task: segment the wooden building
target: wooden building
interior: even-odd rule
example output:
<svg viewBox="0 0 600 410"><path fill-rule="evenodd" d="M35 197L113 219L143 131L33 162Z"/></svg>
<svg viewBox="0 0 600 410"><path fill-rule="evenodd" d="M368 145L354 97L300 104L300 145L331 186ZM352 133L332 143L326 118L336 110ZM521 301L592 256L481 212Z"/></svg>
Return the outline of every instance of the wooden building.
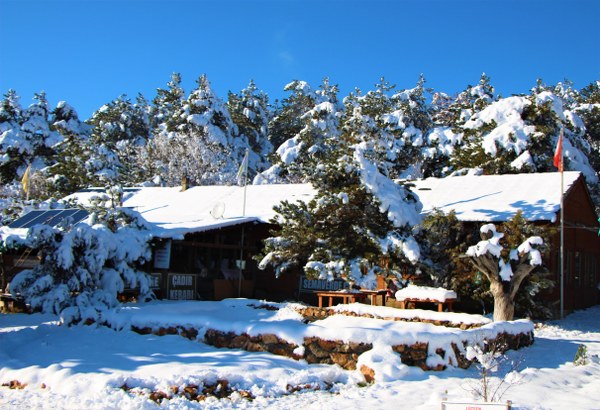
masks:
<svg viewBox="0 0 600 410"><path fill-rule="evenodd" d="M524 218L529 221L554 227L556 232L552 240L550 257L542 262L550 270L555 286L552 291L539 295L550 301L556 312L560 310L561 277L560 260L560 229L561 173L551 173L469 176L463 176L444 178L431 178L414 182L414 190L419 196L424 205L423 212L426 213L436 209L446 212L454 210L458 219L465 223L482 225L486 223L501 223L512 218L518 211L522 212ZM564 256L563 307L566 312L591 306L600 303L600 224L582 173L571 171L563 173L564 195Z"/></svg>
<svg viewBox="0 0 600 410"><path fill-rule="evenodd" d="M135 209L154 227L154 261L147 269L153 277L155 292L160 298L214 300L238 296L274 300L302 299L311 302L312 291L344 286L323 281L306 281L298 274L276 278L271 270L260 271L253 257L261 250L263 240L275 226L269 223L275 215L273 207L283 201L307 201L314 197L315 191L308 183L282 185L222 186L199 186L186 189L150 187L127 189L123 198L123 206ZM559 227L561 173L463 176L413 181L413 190L422 201L424 215L435 208L447 212L454 210L459 221L470 224L501 223L511 218L520 210L528 221ZM565 235L564 240L564 310L569 311L600 303L600 250L599 223L583 177L579 172L564 172ZM556 285L553 291L543 296L550 299L558 311L560 301L559 234L553 240L550 260L543 261L552 273ZM73 195L84 204L99 192L91 189Z"/></svg>

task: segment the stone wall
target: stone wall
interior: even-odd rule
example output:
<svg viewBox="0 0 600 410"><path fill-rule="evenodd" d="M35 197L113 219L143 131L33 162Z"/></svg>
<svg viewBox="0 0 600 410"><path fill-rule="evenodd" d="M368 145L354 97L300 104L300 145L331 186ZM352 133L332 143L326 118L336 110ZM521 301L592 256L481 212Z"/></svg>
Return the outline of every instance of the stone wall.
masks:
<svg viewBox="0 0 600 410"><path fill-rule="evenodd" d="M359 356L373 347L368 343L349 343L339 340L325 340L315 337L305 338L302 346L287 342L272 334L266 334L254 336L210 329L204 335L203 342L219 348L225 348L240 349L253 352L265 352L288 357L298 360L303 359L312 364L336 364L347 370L353 370L357 368L357 361ZM424 370L444 370L447 366L438 364L431 368L427 363L427 359L434 353L443 358L450 358L448 364L466 369L472 364L463 354L464 350L452 343L452 352L447 352L442 349L438 349L434 352L430 352L428 343L424 341L409 345L398 345L392 346L392 350L399 354L402 362L407 365L419 367ZM534 339L532 333L515 335L501 332L494 340L487 340L487 346L495 346L498 351L515 350L531 345ZM172 335L177 334L193 340L198 336L198 330L179 327L173 327L153 329L132 327L132 330L141 334Z"/></svg>
<svg viewBox="0 0 600 410"><path fill-rule="evenodd" d="M481 327L481 324L475 323L470 324L453 322L445 320L435 320L416 317L410 318L376 316L369 314L360 314L349 311L339 311L329 308L323 308L306 306L295 310L304 317L307 322L309 322L323 319L334 314L358 317L363 317L394 321L429 323L438 326L457 328L464 330L474 328Z"/></svg>
<svg viewBox="0 0 600 410"><path fill-rule="evenodd" d="M288 357L298 360L302 359L311 364L336 364L347 370L356 370L359 356L374 347L369 343L350 343L339 340L324 340L317 337L305 337L301 346L286 341L273 334L251 335L208 329L203 336L202 342L220 348L240 349L252 352L265 352ZM450 365L466 369L473 363L464 356L465 347L451 343L451 352L440 348L431 351L427 340L409 345L391 345L393 351L400 355L402 363L409 366L417 366L424 370L440 371ZM515 350L531 345L534 340L533 332L516 334L501 333L494 339L486 339L486 346L500 352L511 349ZM195 341L199 335L198 329L174 326L154 328L146 327L142 328L132 327L133 331L141 334L172 335L179 335ZM305 307L298 310L307 322L318 320L333 314L346 314L352 316L360 316L352 312L337 312L328 308ZM436 325L464 329L477 327L480 325L449 324L439 321L412 319L404 321L420 321ZM374 376L372 369L361 369L368 381L372 381ZM260 309L278 309L269 305L255 306ZM428 365L428 359L433 357L439 360L431 360L432 365ZM401 318L390 318L387 320L404 320Z"/></svg>

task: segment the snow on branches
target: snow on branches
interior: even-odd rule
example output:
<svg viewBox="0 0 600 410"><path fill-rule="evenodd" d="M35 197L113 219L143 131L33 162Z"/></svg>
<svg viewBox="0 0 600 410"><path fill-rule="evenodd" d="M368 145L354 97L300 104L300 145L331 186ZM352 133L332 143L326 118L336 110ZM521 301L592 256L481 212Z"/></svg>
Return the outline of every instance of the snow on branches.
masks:
<svg viewBox="0 0 600 410"><path fill-rule="evenodd" d="M98 215L92 214L88 221L65 227L53 227L46 225L38 225L30 229L23 245L40 252L42 258L41 263L33 269L23 271L15 276L10 285L11 292L23 296L33 309L51 313L60 314L66 323L70 323L88 319L98 320L104 310L118 306L117 294L127 289L139 289L140 297L150 297L149 278L137 267L150 259L151 253L149 243L152 237L145 222L137 212L127 209L112 209L100 216L103 220L94 222ZM12 237L7 237L4 242L10 242Z"/></svg>
<svg viewBox="0 0 600 410"><path fill-rule="evenodd" d="M523 280L537 267L542 265L542 259L539 247L545 243L540 236L532 236L526 239L515 249L506 250L501 241L504 237L504 233L498 232L494 224L485 224L480 229L482 240L475 245L468 248L466 254L477 269L486 276L490 283L490 290L494 298L494 320L512 320L514 313L514 299Z"/></svg>

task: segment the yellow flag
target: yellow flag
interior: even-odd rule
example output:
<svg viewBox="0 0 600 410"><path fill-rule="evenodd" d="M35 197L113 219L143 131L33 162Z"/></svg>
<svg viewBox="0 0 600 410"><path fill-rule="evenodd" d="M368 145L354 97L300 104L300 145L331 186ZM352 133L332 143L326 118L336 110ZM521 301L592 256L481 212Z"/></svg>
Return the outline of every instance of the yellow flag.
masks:
<svg viewBox="0 0 600 410"><path fill-rule="evenodd" d="M30 176L31 164L29 164L24 173L21 181L23 189L24 192L27 193L29 192L29 182Z"/></svg>

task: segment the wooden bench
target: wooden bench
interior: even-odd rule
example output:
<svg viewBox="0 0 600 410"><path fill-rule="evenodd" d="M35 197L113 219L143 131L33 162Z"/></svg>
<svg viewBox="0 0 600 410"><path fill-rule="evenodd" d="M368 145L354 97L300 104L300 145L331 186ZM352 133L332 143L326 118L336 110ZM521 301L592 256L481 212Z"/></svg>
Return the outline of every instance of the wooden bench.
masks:
<svg viewBox="0 0 600 410"><path fill-rule="evenodd" d="M343 304L358 302L364 302L368 296L365 292L347 292L325 291L316 291L315 293L318 298L318 306L323 308L323 298L328 298L328 307L333 306L333 300L337 298L342 300Z"/></svg>
<svg viewBox="0 0 600 410"><path fill-rule="evenodd" d="M370 299L371 301L371 305L378 305L377 300L379 296L381 301L380 306L386 306L387 290L383 289L384 290L369 290L361 289L361 292L366 294Z"/></svg>
<svg viewBox="0 0 600 410"><path fill-rule="evenodd" d="M412 298L406 298L402 300L398 300L402 309L406 309L409 302L410 303L430 303L437 304L438 308L438 312L444 312L444 305L448 305L448 311L452 312L453 304L457 299L447 299L444 301L430 299Z"/></svg>

